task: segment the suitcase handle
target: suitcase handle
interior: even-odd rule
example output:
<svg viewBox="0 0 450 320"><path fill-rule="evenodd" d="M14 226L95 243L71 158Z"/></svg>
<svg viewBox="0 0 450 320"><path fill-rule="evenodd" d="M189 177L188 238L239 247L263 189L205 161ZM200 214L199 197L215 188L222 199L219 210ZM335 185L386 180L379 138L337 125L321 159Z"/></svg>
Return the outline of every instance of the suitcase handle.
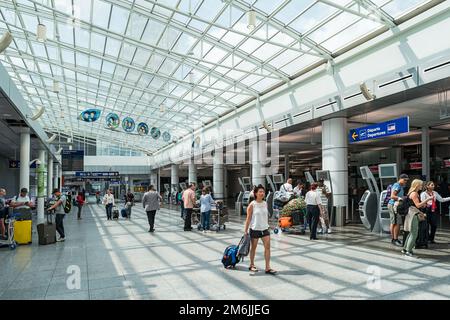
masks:
<svg viewBox="0 0 450 320"><path fill-rule="evenodd" d="M47 211L47 224L52 225L53 223L52 219L53 213L52 211Z"/></svg>

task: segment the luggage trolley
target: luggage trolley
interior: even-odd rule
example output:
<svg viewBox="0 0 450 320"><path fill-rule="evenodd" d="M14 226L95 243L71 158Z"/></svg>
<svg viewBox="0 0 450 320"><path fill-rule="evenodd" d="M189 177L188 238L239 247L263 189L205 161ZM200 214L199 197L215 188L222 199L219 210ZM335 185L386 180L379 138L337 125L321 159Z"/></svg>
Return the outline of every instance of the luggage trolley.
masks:
<svg viewBox="0 0 450 320"><path fill-rule="evenodd" d="M222 201L218 201L215 209L213 208L211 209L210 222L210 227L211 231L219 232L222 228L225 231L226 227L225 223L229 222L228 212L227 207L225 207ZM195 226L196 224L198 231L202 230L201 221L201 213L199 207L193 209L191 224Z"/></svg>
<svg viewBox="0 0 450 320"><path fill-rule="evenodd" d="M10 250L15 250L17 246L17 244L15 240L14 239L14 225L16 220L14 214L10 214L5 220L5 224L7 225L7 239L5 240L0 240L0 247L5 246L9 246Z"/></svg>
<svg viewBox="0 0 450 320"><path fill-rule="evenodd" d="M278 234L280 232L295 233L299 233L303 235L306 233L305 223L306 219L306 209L302 209L291 212L291 216L280 217L278 221L278 225L274 229L274 234Z"/></svg>

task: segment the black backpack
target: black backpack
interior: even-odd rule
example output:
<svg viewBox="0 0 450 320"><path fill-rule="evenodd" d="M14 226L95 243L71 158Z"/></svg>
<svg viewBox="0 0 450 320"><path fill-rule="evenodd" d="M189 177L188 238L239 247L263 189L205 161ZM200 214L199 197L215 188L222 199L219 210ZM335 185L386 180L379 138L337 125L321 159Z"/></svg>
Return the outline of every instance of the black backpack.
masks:
<svg viewBox="0 0 450 320"><path fill-rule="evenodd" d="M410 203L409 198L408 196L402 198L403 200L399 202L399 204L397 207L397 214L401 215L402 216L406 216L408 213Z"/></svg>

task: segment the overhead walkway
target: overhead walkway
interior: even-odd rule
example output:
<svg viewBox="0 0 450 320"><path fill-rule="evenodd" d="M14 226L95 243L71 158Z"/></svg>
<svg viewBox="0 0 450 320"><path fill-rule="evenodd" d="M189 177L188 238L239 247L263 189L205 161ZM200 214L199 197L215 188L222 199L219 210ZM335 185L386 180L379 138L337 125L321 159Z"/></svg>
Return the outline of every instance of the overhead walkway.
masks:
<svg viewBox="0 0 450 320"><path fill-rule="evenodd" d="M14 252L6 248L0 248L0 299L175 299L413 299L450 299L450 287L449 234L439 232L436 240L442 244L432 250L416 250L421 259L407 258L375 236L365 231L358 225L343 229L335 228L333 234L325 236L317 242L311 242L305 236L284 234L272 236L272 266L280 272L274 277L260 272L251 276L247 269L248 260L238 264L237 270L224 270L220 261L223 250L227 245L238 242L242 233L242 218L238 217L228 224L226 230L218 233L183 232L179 211L166 208L157 213L155 234L148 233L148 225L145 213L139 204L133 208L132 220L106 221L103 206L89 205L84 208L83 220L77 221L75 211L67 216L65 222L67 241L48 246L38 246L36 234L33 234L33 244L29 246L20 246ZM78 289L69 289L76 284L71 277L78 267L81 275ZM262 246L257 249L256 265L263 269ZM373 281L371 275L380 276L380 285Z"/></svg>

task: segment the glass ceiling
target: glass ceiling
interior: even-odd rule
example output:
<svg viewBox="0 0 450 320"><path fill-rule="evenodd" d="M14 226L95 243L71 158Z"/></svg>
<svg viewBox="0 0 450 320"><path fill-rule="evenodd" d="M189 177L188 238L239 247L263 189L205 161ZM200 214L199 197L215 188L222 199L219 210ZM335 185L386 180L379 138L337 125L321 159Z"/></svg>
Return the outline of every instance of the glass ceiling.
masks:
<svg viewBox="0 0 450 320"><path fill-rule="evenodd" d="M0 0L0 35L9 30L14 38L13 43L0 57L1 61L32 108L46 107L46 112L39 120L46 131L112 141L125 146L153 152L170 143L121 131L113 132L105 126L106 115L111 112L117 113L121 119L130 116L138 123L142 122L170 133L173 142L189 133L289 79L314 64L331 60L339 50L380 29L396 26L396 19L429 2L421 0L155 0ZM78 120L80 113L89 108L97 108L102 111L100 120L90 123ZM46 25L46 41L40 42L37 38L38 23ZM248 28L248 10L256 12L255 28ZM59 82L59 91L54 91L54 81Z"/></svg>

